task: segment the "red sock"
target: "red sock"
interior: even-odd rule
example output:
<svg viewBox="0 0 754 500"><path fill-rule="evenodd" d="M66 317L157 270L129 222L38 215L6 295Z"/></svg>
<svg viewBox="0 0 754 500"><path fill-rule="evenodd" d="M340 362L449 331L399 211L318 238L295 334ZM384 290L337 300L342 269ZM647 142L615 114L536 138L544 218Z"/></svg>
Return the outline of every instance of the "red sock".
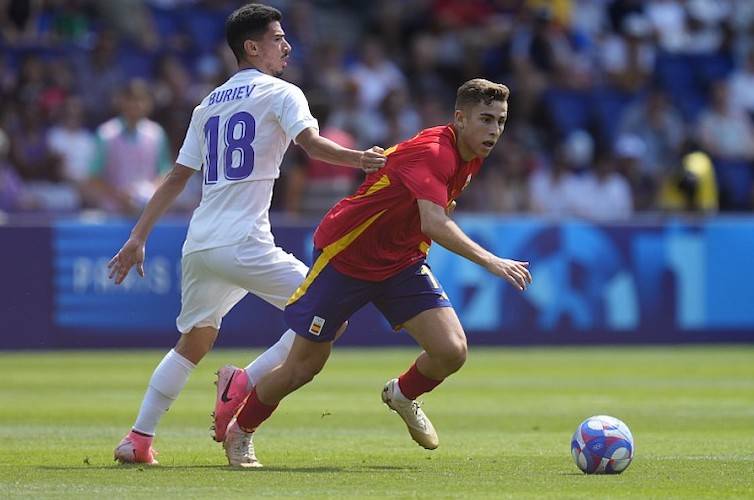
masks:
<svg viewBox="0 0 754 500"><path fill-rule="evenodd" d="M408 400L413 400L423 393L429 392L443 381L431 379L420 373L416 366L415 362L408 370L399 377L398 384L401 392Z"/></svg>
<svg viewBox="0 0 754 500"><path fill-rule="evenodd" d="M255 388L249 396L244 406L236 417L237 422L241 429L247 432L253 431L272 414L279 404L269 405L263 403L259 400Z"/></svg>

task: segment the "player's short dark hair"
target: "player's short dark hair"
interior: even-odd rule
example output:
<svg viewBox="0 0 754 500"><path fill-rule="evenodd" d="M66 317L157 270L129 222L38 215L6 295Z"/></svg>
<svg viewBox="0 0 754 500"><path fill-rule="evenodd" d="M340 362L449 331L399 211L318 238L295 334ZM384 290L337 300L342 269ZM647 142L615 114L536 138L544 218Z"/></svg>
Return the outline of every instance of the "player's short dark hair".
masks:
<svg viewBox="0 0 754 500"><path fill-rule="evenodd" d="M251 39L257 39L266 32L270 23L276 21L281 21L282 15L279 10L269 6L261 4L252 3L239 8L229 15L225 24L225 30L227 42L239 62L243 59L244 53L244 41Z"/></svg>
<svg viewBox="0 0 754 500"><path fill-rule="evenodd" d="M507 86L489 81L481 78L478 78L467 81L458 88L455 105L455 109L464 109L477 104L482 103L489 105L492 101L506 101L509 96L509 90Z"/></svg>

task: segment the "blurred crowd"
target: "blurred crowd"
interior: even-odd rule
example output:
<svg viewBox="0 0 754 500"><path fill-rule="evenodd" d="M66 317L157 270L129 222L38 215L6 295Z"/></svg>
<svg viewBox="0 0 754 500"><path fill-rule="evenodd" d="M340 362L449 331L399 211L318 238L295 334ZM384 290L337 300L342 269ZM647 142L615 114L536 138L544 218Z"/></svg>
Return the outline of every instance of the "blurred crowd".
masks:
<svg viewBox="0 0 754 500"><path fill-rule="evenodd" d="M754 5L751 0L283 0L268 1L284 13L283 26L294 52L284 78L302 87L324 135L348 147L389 146L414 135L420 128L451 122L456 87L465 80L481 76L510 86L509 120L502 140L459 202L459 209L502 213L532 213L597 220L626 220L638 212L683 212L751 211L754 192ZM0 211L66 213L88 208L127 215L139 212L175 159L195 104L235 71L235 61L222 36L225 17L242 2L219 0L0 0ZM360 172L312 161L294 146L286 156L272 208L294 214L319 215L360 181ZM197 176L174 210L190 212L201 197L201 176Z"/></svg>

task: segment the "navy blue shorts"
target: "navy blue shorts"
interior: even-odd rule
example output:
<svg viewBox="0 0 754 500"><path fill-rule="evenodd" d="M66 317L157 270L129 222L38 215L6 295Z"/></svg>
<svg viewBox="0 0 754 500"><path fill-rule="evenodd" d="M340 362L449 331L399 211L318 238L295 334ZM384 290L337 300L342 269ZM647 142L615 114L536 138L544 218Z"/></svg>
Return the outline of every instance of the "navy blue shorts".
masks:
<svg viewBox="0 0 754 500"><path fill-rule="evenodd" d="M374 304L393 327L397 330L407 321L426 310L452 306L440 283L435 278L426 262L420 261L384 281L374 282L356 279L342 274L328 263L318 269L317 263L319 252L315 251L315 262L305 280L286 306L284 314L288 327L301 336L316 342L332 341L341 325L357 311L370 302Z"/></svg>

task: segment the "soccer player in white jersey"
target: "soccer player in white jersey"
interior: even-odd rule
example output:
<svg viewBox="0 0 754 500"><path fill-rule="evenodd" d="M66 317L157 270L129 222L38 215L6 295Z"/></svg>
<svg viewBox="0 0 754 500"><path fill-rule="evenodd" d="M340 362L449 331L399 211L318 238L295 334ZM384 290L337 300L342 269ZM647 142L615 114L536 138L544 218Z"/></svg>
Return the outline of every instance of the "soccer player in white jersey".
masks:
<svg viewBox="0 0 754 500"><path fill-rule="evenodd" d="M182 307L176 323L181 335L175 347L162 360L153 373L135 423L114 451L115 459L123 463L156 463L152 442L158 422L182 390L192 370L214 344L224 315L249 292L281 309L309 271L304 264L275 245L271 232L268 211L281 160L292 139L313 158L372 172L383 166L385 158L380 147L360 151L344 148L319 135L317 121L311 116L306 98L298 87L277 78L285 69L291 49L281 27L281 12L265 5L250 4L236 10L226 21L226 38L238 61L239 71L222 85L209 94L195 109L175 166L150 200L123 247L109 263L110 276L119 285L134 265L140 277L144 275L145 242L157 220L180 194L190 177L201 169L204 179L202 199L190 222L182 257ZM279 341L244 369L228 366L218 372L215 440L223 441L227 424L257 380L284 361L296 334L288 329ZM248 466L259 465L251 451Z"/></svg>

